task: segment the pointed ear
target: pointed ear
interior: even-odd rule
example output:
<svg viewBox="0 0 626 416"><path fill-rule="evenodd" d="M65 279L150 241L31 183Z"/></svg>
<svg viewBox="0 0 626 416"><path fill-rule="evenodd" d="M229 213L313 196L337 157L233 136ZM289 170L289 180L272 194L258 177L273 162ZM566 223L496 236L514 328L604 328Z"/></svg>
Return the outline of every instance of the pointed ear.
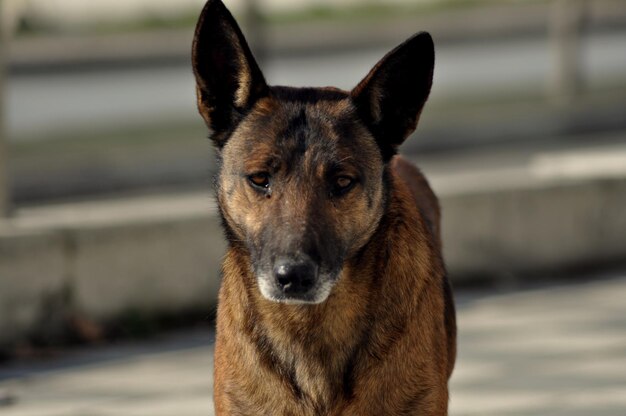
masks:
<svg viewBox="0 0 626 416"><path fill-rule="evenodd" d="M428 33L423 32L415 35L397 47L380 60L370 72L351 93L352 98L362 119L368 126L380 146L385 161L389 160L395 153L397 148L416 127L421 112L430 92L432 81L434 65L434 47L432 39Z"/></svg>
<svg viewBox="0 0 626 416"><path fill-rule="evenodd" d="M221 1L217 0L208 0L202 12L196 27L192 50L192 62L196 83L198 109L209 128L213 131L212 139L219 148L224 145L228 131L235 126L259 98L267 93L267 85L238 25Z"/></svg>

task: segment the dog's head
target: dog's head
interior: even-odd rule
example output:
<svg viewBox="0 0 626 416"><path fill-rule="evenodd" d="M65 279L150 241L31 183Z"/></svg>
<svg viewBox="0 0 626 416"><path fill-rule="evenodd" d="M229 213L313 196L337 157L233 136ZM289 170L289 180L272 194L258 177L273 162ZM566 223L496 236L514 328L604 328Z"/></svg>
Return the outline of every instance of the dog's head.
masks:
<svg viewBox="0 0 626 416"><path fill-rule="evenodd" d="M254 275L261 293L269 300L291 303L321 303L328 297L347 260L364 246L376 230L385 207L385 179L386 165L398 147L415 128L432 83L434 52L432 40L427 33L417 34L387 54L351 92L330 88L293 88L268 86L235 20L219 0L209 0L200 16L193 45L193 64L196 80L199 112L212 132L212 139L218 151L220 169L216 179L218 199L228 237L232 244L241 244L249 252Z"/></svg>

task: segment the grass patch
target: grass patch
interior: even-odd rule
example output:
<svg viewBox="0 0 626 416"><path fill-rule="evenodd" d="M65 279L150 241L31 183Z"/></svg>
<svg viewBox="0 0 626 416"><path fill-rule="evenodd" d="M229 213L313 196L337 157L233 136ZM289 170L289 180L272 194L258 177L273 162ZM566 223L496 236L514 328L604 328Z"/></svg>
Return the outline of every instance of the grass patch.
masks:
<svg viewBox="0 0 626 416"><path fill-rule="evenodd" d="M155 125L131 127L107 130L78 130L70 132L61 132L49 135L44 141L25 137L10 143L11 157L16 159L41 158L47 158L59 156L69 153L104 155L137 151L160 151L167 152L188 146L199 147L209 149L211 144L207 138L207 128L200 123L182 122L163 125Z"/></svg>
<svg viewBox="0 0 626 416"><path fill-rule="evenodd" d="M298 10L268 14L262 14L265 23L274 24L289 24L306 23L319 21L342 22L377 21L403 17L420 16L479 7L485 7L499 5L506 3L512 4L517 3L543 2L547 0L510 0L506 2L494 0L435 0L422 3L391 4L381 1L371 1L345 6L315 5Z"/></svg>

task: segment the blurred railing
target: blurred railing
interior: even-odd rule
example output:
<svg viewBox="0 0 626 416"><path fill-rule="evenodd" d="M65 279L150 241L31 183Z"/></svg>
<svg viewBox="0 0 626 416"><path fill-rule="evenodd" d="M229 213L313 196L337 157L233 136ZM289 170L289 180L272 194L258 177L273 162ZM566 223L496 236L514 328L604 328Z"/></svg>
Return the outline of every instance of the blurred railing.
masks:
<svg viewBox="0 0 626 416"><path fill-rule="evenodd" d="M552 44L553 68L550 96L553 101L562 104L569 104L583 89L583 76L581 66L581 36L585 19L586 5L586 0L554 0L552 14L549 27Z"/></svg>
<svg viewBox="0 0 626 416"><path fill-rule="evenodd" d="M7 146L4 112L4 104L5 96L4 92L5 66L5 58L8 45L8 35L6 32L3 19L4 14L2 9L4 3L0 1L0 221L8 215L10 203L10 196L8 184L8 163Z"/></svg>

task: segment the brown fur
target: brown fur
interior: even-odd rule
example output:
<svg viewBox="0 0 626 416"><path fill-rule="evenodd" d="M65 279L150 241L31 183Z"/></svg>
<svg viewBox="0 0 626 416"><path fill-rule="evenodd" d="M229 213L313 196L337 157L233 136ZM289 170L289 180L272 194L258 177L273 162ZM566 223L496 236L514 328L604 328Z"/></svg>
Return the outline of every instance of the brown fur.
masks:
<svg viewBox="0 0 626 416"><path fill-rule="evenodd" d="M447 415L448 383L456 355L454 305L441 254L440 215L437 199L421 172L394 152L416 125L432 81L432 40L425 34L415 36L385 57L351 93L335 89L303 89L267 86L234 20L218 0L209 0L201 17L194 42L194 70L197 78L199 111L212 131L222 166L216 179L218 202L229 246L223 265L223 279L219 294L215 354L215 403L217 415L365 416L370 415ZM313 287L294 294L276 285L278 260L303 261L311 272ZM259 187L249 180L260 175L268 184ZM348 178L350 187L336 188Z"/></svg>
<svg viewBox="0 0 626 416"><path fill-rule="evenodd" d="M442 292L445 276L438 249L408 187L398 174L393 172L391 201L383 222L360 256L349 262L332 296L324 304L312 306L294 306L270 302L261 298L250 277L246 277L249 261L244 249L232 246L225 259L223 284L220 291L215 362L215 398L217 415L274 415L445 415L447 407L447 379L454 365L455 335L452 305ZM420 188L425 194L431 193L430 188Z"/></svg>

